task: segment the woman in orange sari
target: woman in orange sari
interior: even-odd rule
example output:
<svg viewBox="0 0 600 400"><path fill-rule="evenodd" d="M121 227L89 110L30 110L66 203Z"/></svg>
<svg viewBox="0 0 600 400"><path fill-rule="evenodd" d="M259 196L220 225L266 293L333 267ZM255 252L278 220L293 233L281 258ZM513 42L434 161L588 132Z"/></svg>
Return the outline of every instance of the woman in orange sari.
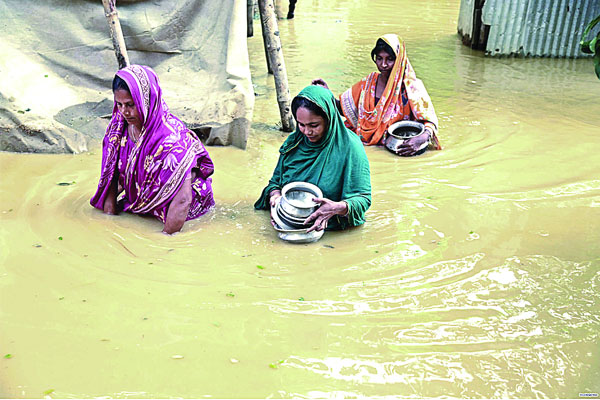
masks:
<svg viewBox="0 0 600 400"><path fill-rule="evenodd" d="M346 119L345 125L357 134L365 145L384 144L389 126L398 121L409 120L424 123L425 129L422 134L404 141L397 153L402 156L416 155L426 142L435 149L441 149L437 136L438 120L430 98L421 80L418 79L407 57L404 43L396 34L386 34L377 40L376 46L370 54L379 72L373 72L340 95L338 108ZM324 80L317 79L311 83L329 88Z"/></svg>

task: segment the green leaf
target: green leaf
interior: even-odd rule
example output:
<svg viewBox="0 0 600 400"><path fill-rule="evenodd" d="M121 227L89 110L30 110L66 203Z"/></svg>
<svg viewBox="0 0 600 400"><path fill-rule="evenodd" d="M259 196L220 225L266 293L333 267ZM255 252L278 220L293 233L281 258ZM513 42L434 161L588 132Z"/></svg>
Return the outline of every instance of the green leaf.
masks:
<svg viewBox="0 0 600 400"><path fill-rule="evenodd" d="M263 270L261 269L265 269L265 267L261 265L258 265L256 266L257 268Z"/></svg>
<svg viewBox="0 0 600 400"><path fill-rule="evenodd" d="M54 389L49 389L43 392L44 395L48 395L54 392Z"/></svg>
<svg viewBox="0 0 600 400"><path fill-rule="evenodd" d="M60 182L56 184L59 186L68 186L73 184L74 182L73 183L69 182Z"/></svg>
<svg viewBox="0 0 600 400"><path fill-rule="evenodd" d="M278 368L277 364L273 363L271 363L270 362L269 367L273 369L278 369Z"/></svg>
<svg viewBox="0 0 600 400"><path fill-rule="evenodd" d="M297 300L301 301L305 301L304 297L301 297Z"/></svg>
<svg viewBox="0 0 600 400"><path fill-rule="evenodd" d="M232 292L230 292L226 294L226 296L234 298L232 297L235 297L235 294Z"/></svg>
<svg viewBox="0 0 600 400"><path fill-rule="evenodd" d="M61 241L64 239L62 238L64 237L60 236L59 235L58 240L62 240Z"/></svg>
<svg viewBox="0 0 600 400"><path fill-rule="evenodd" d="M64 297L60 297L59 300L62 300L66 297L62 296Z"/></svg>
<svg viewBox="0 0 600 400"><path fill-rule="evenodd" d="M12 354L7 354L3 357L6 359L11 359L13 357Z"/></svg>

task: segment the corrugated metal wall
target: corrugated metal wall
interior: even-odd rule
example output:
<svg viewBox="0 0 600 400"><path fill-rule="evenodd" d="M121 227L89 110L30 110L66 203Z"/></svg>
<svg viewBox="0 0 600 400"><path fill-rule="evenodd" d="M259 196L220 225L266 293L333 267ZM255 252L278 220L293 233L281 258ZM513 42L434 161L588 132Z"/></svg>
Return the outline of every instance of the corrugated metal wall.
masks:
<svg viewBox="0 0 600 400"><path fill-rule="evenodd" d="M462 36L468 36L471 40L471 34L473 27L473 11L475 0L461 0L460 7L458 22L458 33Z"/></svg>
<svg viewBox="0 0 600 400"><path fill-rule="evenodd" d="M492 55L508 55L570 57L582 57L587 55L580 52L579 43L585 26L600 13L600 0L485 0L482 11L482 23L489 26L489 33L486 46L486 53ZM469 12L473 15L473 0L462 0L459 18L459 31L463 36L478 22L468 18Z"/></svg>

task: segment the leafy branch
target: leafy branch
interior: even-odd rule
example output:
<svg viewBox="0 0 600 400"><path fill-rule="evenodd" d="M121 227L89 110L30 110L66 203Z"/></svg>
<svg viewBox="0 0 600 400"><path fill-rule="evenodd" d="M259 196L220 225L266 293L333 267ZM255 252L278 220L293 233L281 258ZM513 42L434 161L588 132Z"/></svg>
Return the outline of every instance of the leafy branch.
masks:
<svg viewBox="0 0 600 400"><path fill-rule="evenodd" d="M595 72L599 80L600 78L600 30L594 38L588 41L585 40L590 32L600 21L600 15L593 20L588 24L584 31L580 44L581 51L587 54L594 54L593 61L595 65Z"/></svg>

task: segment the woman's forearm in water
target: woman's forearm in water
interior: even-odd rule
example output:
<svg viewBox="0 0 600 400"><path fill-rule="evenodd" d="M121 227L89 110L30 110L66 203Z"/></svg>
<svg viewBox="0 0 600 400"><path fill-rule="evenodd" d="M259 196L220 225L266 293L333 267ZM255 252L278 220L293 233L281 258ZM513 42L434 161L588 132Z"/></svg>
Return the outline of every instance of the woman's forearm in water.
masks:
<svg viewBox="0 0 600 400"><path fill-rule="evenodd" d="M172 234L181 230L187 218L192 199L192 191L191 184L192 178L188 177L171 202L168 208L164 226L163 233Z"/></svg>
<svg viewBox="0 0 600 400"><path fill-rule="evenodd" d="M117 215L117 191L118 181L116 177L116 172L115 175L111 181L107 195L104 201L103 208L103 212L110 215Z"/></svg>

